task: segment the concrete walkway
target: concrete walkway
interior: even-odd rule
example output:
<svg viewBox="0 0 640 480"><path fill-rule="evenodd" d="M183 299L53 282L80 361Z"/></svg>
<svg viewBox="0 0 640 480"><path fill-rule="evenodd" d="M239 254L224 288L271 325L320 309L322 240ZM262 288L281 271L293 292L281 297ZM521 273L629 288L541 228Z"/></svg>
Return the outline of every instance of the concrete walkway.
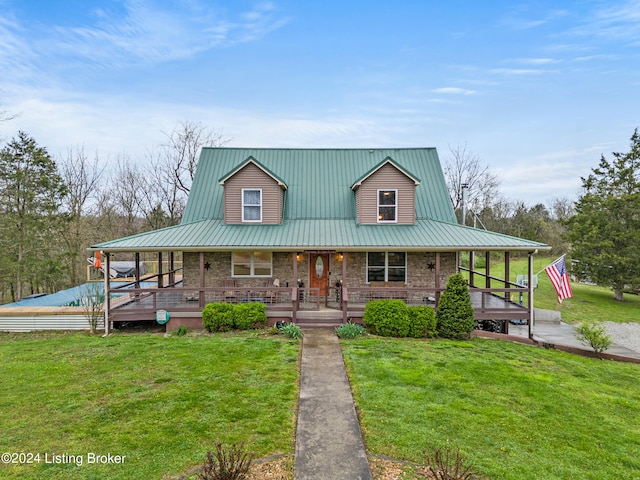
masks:
<svg viewBox="0 0 640 480"><path fill-rule="evenodd" d="M578 340L575 335L575 330L572 325L562 322L558 324L553 324L539 323L534 325L533 338L539 342L564 346L586 351L592 351L591 348ZM604 353L639 359L640 359L640 352L635 351L615 343ZM509 325L509 334L519 336L528 337L528 326L519 326Z"/></svg>
<svg viewBox="0 0 640 480"><path fill-rule="evenodd" d="M333 329L327 328L321 329L304 329L301 365L301 381L295 453L295 480L371 480L371 475L338 339Z"/></svg>

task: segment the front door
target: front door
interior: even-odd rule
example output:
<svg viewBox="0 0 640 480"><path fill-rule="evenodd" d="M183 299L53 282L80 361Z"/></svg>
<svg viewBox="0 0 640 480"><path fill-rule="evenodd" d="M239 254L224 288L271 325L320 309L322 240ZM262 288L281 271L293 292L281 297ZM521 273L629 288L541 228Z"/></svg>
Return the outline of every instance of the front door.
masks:
<svg viewBox="0 0 640 480"><path fill-rule="evenodd" d="M310 288L319 288L320 296L327 296L327 291L329 275L329 253L310 253L310 280L309 284Z"/></svg>

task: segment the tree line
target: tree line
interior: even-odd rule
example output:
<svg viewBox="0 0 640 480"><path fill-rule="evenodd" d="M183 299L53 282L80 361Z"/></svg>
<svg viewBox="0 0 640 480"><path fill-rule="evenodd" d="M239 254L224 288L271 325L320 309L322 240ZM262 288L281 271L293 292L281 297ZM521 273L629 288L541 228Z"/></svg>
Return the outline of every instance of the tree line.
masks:
<svg viewBox="0 0 640 480"><path fill-rule="evenodd" d="M82 146L69 148L65 156L57 159L25 132L20 131L0 151L0 303L12 302L34 293L50 293L82 283L86 280L86 248L95 243L178 224L182 215L202 146L223 146L230 140L199 123L184 121L178 123L171 133L165 135L164 141L146 155L143 167L125 154L119 155L112 171L107 171L107 161L97 154L90 156Z"/></svg>
<svg viewBox="0 0 640 480"><path fill-rule="evenodd" d="M27 133L21 131L0 150L0 303L14 301L34 293L49 293L85 282L87 247L95 243L179 224L190 189L202 146L225 146L230 140L199 123L182 121L144 159L144 167L124 154L118 156L113 170L108 171L106 159L87 154L82 146L70 148L62 158L55 159ZM450 156L444 160L444 171L453 206L458 216L462 217L464 185L467 206L466 225L549 244L556 255L570 253L574 259L579 259L579 274L595 282L614 287L617 299L622 299L622 290L640 285L640 137L636 129L632 137L630 153L613 153L614 161L610 162L603 155L599 165L588 178L583 178L583 193L576 202L563 197L553 200L550 205L537 204L530 206L523 201L506 199L500 194L498 177L464 146L450 147Z"/></svg>

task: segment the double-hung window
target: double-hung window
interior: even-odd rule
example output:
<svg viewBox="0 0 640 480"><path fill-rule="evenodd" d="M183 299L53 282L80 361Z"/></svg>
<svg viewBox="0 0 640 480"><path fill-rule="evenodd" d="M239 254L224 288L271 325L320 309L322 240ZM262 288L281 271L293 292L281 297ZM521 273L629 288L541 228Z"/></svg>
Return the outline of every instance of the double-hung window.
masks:
<svg viewBox="0 0 640 480"><path fill-rule="evenodd" d="M394 282L406 282L406 252L369 252L367 255L367 282L377 281Z"/></svg>
<svg viewBox="0 0 640 480"><path fill-rule="evenodd" d="M397 223L397 196L398 192L397 189L391 189L387 190L379 189L377 192L377 201L378 223Z"/></svg>
<svg viewBox="0 0 640 480"><path fill-rule="evenodd" d="M242 222L262 222L262 189L242 189Z"/></svg>
<svg viewBox="0 0 640 480"><path fill-rule="evenodd" d="M254 277L270 277L272 274L272 256L271 252L253 251L244 251L240 252L234 252L232 258L232 276L237 277L247 276Z"/></svg>

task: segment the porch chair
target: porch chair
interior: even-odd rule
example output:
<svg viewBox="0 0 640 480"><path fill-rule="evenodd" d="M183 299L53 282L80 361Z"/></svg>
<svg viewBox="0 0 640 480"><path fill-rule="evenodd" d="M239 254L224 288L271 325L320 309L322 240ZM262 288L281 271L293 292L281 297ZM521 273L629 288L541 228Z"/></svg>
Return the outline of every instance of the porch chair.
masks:
<svg viewBox="0 0 640 480"><path fill-rule="evenodd" d="M280 282L278 278L277 278L272 280L268 280L265 284L266 291L264 293L264 297L265 303L277 303L278 297L278 292L270 289L273 288L280 288Z"/></svg>
<svg viewBox="0 0 640 480"><path fill-rule="evenodd" d="M223 301L230 303L236 303L237 300L235 288L237 288L237 284L235 279L225 279L223 282L223 287L228 290L223 291Z"/></svg>

